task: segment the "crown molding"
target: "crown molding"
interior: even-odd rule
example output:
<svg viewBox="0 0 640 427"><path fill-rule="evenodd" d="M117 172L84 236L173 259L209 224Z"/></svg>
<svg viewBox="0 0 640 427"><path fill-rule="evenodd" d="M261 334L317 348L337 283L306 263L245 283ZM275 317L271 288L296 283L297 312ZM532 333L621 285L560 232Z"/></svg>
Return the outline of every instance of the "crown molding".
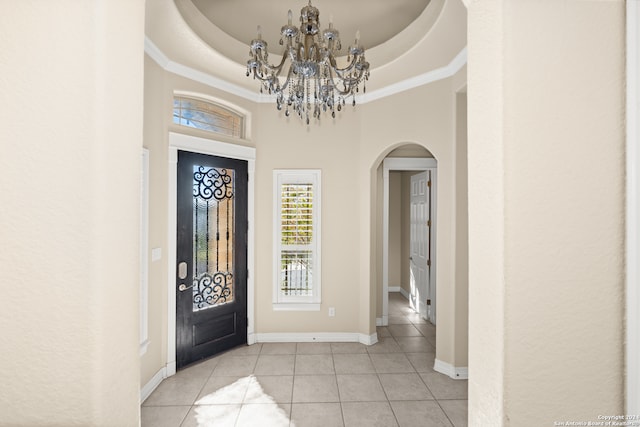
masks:
<svg viewBox="0 0 640 427"><path fill-rule="evenodd" d="M259 94L240 86L231 83L227 81L184 65L171 60L145 35L144 47L145 53L157 63L161 67L165 70L172 73L229 93L256 103L265 102L271 102L270 100L266 100Z"/></svg>
<svg viewBox="0 0 640 427"><path fill-rule="evenodd" d="M200 71L173 61L166 56L149 38L145 35L144 49L146 54L165 70L172 73L229 93L256 103L273 103L276 97L254 92L243 87L231 83L225 80ZM358 104L364 104L406 91L418 87L451 77L461 70L467 62L467 50L465 46L446 66L425 73L399 82L357 97Z"/></svg>
<svg viewBox="0 0 640 427"><path fill-rule="evenodd" d="M467 50L465 46L452 60L450 63L445 66L405 80L390 85L365 94L358 99L359 103L363 104L390 96L418 87L451 77L461 70L463 66L467 63Z"/></svg>

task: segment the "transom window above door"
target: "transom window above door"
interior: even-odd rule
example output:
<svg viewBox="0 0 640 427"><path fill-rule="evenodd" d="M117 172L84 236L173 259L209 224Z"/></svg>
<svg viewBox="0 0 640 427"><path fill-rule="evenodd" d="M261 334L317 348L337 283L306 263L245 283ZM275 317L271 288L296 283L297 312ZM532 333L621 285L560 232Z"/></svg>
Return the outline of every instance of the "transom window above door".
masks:
<svg viewBox="0 0 640 427"><path fill-rule="evenodd" d="M217 103L206 100L193 97L181 96L174 96L173 105L173 123L184 126L211 132L237 138L245 138L245 117L233 110Z"/></svg>

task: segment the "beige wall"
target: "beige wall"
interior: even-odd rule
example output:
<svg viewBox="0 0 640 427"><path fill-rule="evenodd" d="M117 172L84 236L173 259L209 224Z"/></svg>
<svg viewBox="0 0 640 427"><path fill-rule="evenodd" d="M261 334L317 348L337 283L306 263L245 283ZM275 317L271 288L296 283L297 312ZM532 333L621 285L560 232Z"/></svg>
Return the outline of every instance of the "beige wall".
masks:
<svg viewBox="0 0 640 427"><path fill-rule="evenodd" d="M401 285L401 270L402 266L401 262L402 244L403 243L401 231L402 227L402 212L403 208L402 203L402 172L390 172L389 175L389 265L389 286L397 287Z"/></svg>
<svg viewBox="0 0 640 427"><path fill-rule="evenodd" d="M343 118L308 127L295 118L286 119L270 104L258 105L196 82L168 73L147 57L145 64L145 146L150 149L151 188L150 209L150 248L162 248L163 260L150 263L149 318L151 343L142 360L141 385L145 385L166 364L168 279L167 239L168 183L168 131L174 131L210 138L208 133L176 126L171 123L172 98L174 90L192 92L224 100L250 112L253 139L242 144L255 146L257 151L255 178L256 182L255 219L255 333L318 332L360 332L359 321L360 305L357 252L359 215L354 214L357 197L354 188L356 174L350 166L357 157L357 145L350 142L359 140L359 127L352 124L359 121L359 112L349 110L342 113ZM320 312L276 312L272 311L273 233L272 170L310 168L322 170L322 305ZM328 306L336 307L336 317L328 318ZM226 139L231 143L239 142Z"/></svg>
<svg viewBox="0 0 640 427"><path fill-rule="evenodd" d="M411 176L412 176L420 172L404 171L401 175L402 219L401 229L402 241L401 266L402 287L407 294L411 293L410 284L410 238L411 211L410 207L411 199Z"/></svg>
<svg viewBox="0 0 640 427"><path fill-rule="evenodd" d="M401 228L401 237L403 243L401 249L401 286L407 294L410 294L410 264L409 260L410 254L410 207L411 185L410 176L416 172L401 172L401 201L403 209L401 213L402 217Z"/></svg>
<svg viewBox="0 0 640 427"><path fill-rule="evenodd" d="M504 269L504 195L501 191L504 186L504 163L502 159L504 123L502 115L504 110L503 77L503 2L485 2L470 4L468 14L468 97L469 119L468 125L469 141L468 149L469 197L469 367L470 374L468 384L469 402L469 420L471 426L505 426L504 399L505 320L504 315L505 286Z"/></svg>
<svg viewBox="0 0 640 427"><path fill-rule="evenodd" d="M260 104L256 123L254 140L257 148L256 172L256 333L293 332L367 332L360 329L358 315L362 309L359 288L361 284L358 268L358 248L360 216L357 203L360 184L354 164L359 156L357 143L361 139L359 127L353 124L359 122L361 110L348 108L334 121L326 118L321 125L314 124L308 128L296 116L287 119L270 104ZM276 312L272 311L273 255L273 169L295 169L298 168L322 169L322 250L322 299L321 310L317 312ZM336 307L336 317L328 318L328 306Z"/></svg>
<svg viewBox="0 0 640 427"><path fill-rule="evenodd" d="M470 355L469 410L471 425L550 425L557 420L596 420L599 414L623 414L623 343L624 175L624 1L565 1L560 8L556 1L528 1L512 2L472 2L469 7L469 205Z"/></svg>
<svg viewBox="0 0 640 427"><path fill-rule="evenodd" d="M455 270L456 266L455 213L456 196L455 177L457 167L455 151L455 89L466 77L466 68L453 77L383 99L363 106L363 134L361 148L363 174L373 181L370 196L360 209L365 212L368 206L372 206L373 212L367 227L372 226L370 233L362 237L361 245L372 255L371 270L360 279L366 282L371 278L372 282L380 284L373 291L377 291L370 299L376 303L377 316L381 316L381 271L378 267L381 261L381 204L377 201L381 176L377 170L384 157L396 147L410 143L420 145L433 154L438 162L438 181L437 222L438 232L436 239L437 263L437 308L438 312L437 359L455 366L463 367L467 365L456 365L456 351L461 351L465 356L459 356L459 361L466 358L466 349L455 347L455 328L457 315ZM394 117L394 126L380 126L390 117ZM458 325L466 324L464 316ZM373 243L371 252L368 246L369 242Z"/></svg>
<svg viewBox="0 0 640 427"><path fill-rule="evenodd" d="M371 246L381 256L381 231L381 216L377 218L377 192L382 180L377 178L377 163L396 146L412 143L418 144L402 155L412 156L430 149L442 164L440 183L443 189L442 210L438 213L443 216L441 284L453 283L454 236L445 231L453 226L451 210L455 204L453 175L454 171L454 104L453 79L444 80L385 100L346 109L336 120L325 119L320 126L313 124L308 127L295 118L286 119L270 104L255 104L165 71L147 58L145 96L145 146L150 149L152 182L151 199L150 248L160 248L166 256L167 205L168 131L172 130L202 136L207 134L184 129L170 123L172 94L174 90L190 91L223 99L251 112L253 138L248 144L256 146L255 205L255 333L272 333L355 332L368 335L375 332L376 305L382 300L376 285L381 278L381 259L371 257ZM322 304L319 312L276 312L272 310L273 234L272 170L289 168L322 169ZM150 262L150 332L153 336L148 352L143 358L141 385L146 384L166 363L167 307L167 258L157 262ZM452 364L454 351L453 335L455 314L449 309L449 319L442 320L443 339L439 346L442 350L438 357ZM381 125L392 114L397 115L397 108L408 113L395 132L389 132L390 127ZM455 308L454 293L443 292L444 305ZM336 308L336 317L328 318L329 306ZM411 106L420 104L421 109L414 110ZM402 251L392 251L399 258ZM374 188L373 193L362 189Z"/></svg>
<svg viewBox="0 0 640 427"><path fill-rule="evenodd" d="M402 286L406 273L404 269L405 265L403 256L409 256L405 247L409 243L403 232L405 225L405 203L409 203L403 196L403 172L399 171L389 171L389 246L388 251L389 261L388 270L389 278L388 285L393 287ZM382 293L383 289L383 221L382 217L384 208L383 193L384 188L382 163L381 162L376 171L375 183L376 187L374 214L376 219L376 226L372 231L375 242L375 257L372 261L375 268L376 304L376 318L381 318L383 313ZM392 157L396 153L401 153L408 157L425 157L431 155L423 148L414 144L400 147L392 151L388 157Z"/></svg>
<svg viewBox="0 0 640 427"><path fill-rule="evenodd" d="M597 415L623 413L623 188L624 15L622 1L533 1L507 2L486 0L469 4L469 152L470 412L471 425L541 425L567 419L596 419ZM166 260L150 265L150 349L139 367L137 325L139 156L142 116L143 2L100 1L87 5L25 1L0 6L2 114L13 119L0 127L4 153L0 160L4 184L0 193L3 248L0 257L7 284L24 283L27 271L31 297L26 304L23 286L5 286L0 315L7 350L0 355L2 424L138 425L138 386L166 360ZM151 149L151 175L161 183L151 188L150 248L160 247L166 256L165 199L166 150L172 89L192 90L223 97L254 113L254 141L259 157L256 217L257 288L256 317L258 332L297 330L373 332L376 297L374 258L370 249L375 243L375 169L386 153L400 143L415 142L428 148L438 160L438 359L458 364L460 346L454 340L460 324L460 274L456 275L461 240L460 153L454 100L461 75L360 107L346 118L311 128L273 118L273 106L256 106L227 94L169 74L146 63L144 144ZM323 168L323 312L284 316L270 311L271 169L278 167ZM331 213L347 205L358 214L341 224ZM326 303L337 306L336 320L326 318ZM358 191L343 188L350 182Z"/></svg>
<svg viewBox="0 0 640 427"><path fill-rule="evenodd" d="M455 105L455 123L456 127L455 138L456 162L456 215L455 233L456 237L455 256L456 263L455 272L455 308L456 312L454 329L455 361L454 366L463 367L468 367L468 299L469 295L468 266L469 261L468 252L468 176L467 153L467 96L466 92L456 92Z"/></svg>
<svg viewBox="0 0 640 427"><path fill-rule="evenodd" d="M390 231L390 244L393 239L397 239L394 248L399 251L393 268L397 269L397 281L398 285L394 285L390 274L389 286L400 286L406 293L410 293L410 216L411 176L417 173L408 171L396 171L389 174L397 180L395 189L398 193L398 197L395 215L397 216L394 232ZM401 157L431 157L431 154L423 150L419 152L408 153ZM390 246L390 255L393 249ZM379 314L381 309L381 304L379 308ZM396 237L392 235L398 233ZM467 366L465 365L456 365L459 366Z"/></svg>
<svg viewBox="0 0 640 427"><path fill-rule="evenodd" d="M149 240L148 244L149 250L160 249L162 257L154 262L149 253L148 278L149 289L148 298L148 323L149 345L146 352L141 359L141 385L146 384L167 361L167 283L168 277L167 216L168 212L167 185L158 185L162 183L168 183L168 156L166 127L170 117L166 112L171 105L171 100L163 89L165 86L166 74L155 62L145 55L144 126L144 145L149 151Z"/></svg>
<svg viewBox="0 0 640 427"><path fill-rule="evenodd" d="M381 162L375 170L375 175L371 179L371 188L376 190L374 194L372 191L372 197L371 206L372 226L370 231L372 240L372 246L370 249L372 253L372 258L370 261L372 266L371 271L371 280L375 285L375 291L373 295L376 313L376 319L381 318L383 310L382 290L383 288L382 278L383 272L383 206L384 201L383 166Z"/></svg>
<svg viewBox="0 0 640 427"><path fill-rule="evenodd" d="M0 425L139 426L138 255L143 62L144 1L97 1L89 2L66 1L48 2L34 1L0 2L0 84L1 102L0 211L0 265L3 271L0 319L3 329L0 356Z"/></svg>
<svg viewBox="0 0 640 427"><path fill-rule="evenodd" d="M252 117L256 117L256 106L249 102L240 98L202 84L166 71L145 54L144 71L144 146L150 150L149 249L161 249L162 258L154 262L149 255L149 344L147 352L141 357L140 387L146 384L167 364L168 316L168 273L169 267L168 226L169 134L170 130L201 137L211 137L208 132L177 126L172 123L172 104L174 91L193 92L224 100L250 112ZM224 137L218 137L220 141L239 143ZM251 145L251 141L247 141L243 145Z"/></svg>

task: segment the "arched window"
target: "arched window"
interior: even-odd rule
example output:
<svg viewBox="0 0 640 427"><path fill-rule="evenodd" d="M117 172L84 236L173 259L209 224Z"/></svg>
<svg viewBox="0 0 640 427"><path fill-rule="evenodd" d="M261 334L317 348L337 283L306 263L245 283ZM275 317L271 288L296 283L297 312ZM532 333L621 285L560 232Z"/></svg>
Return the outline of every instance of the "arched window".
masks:
<svg viewBox="0 0 640 427"><path fill-rule="evenodd" d="M217 133L237 138L244 138L244 117L234 111L215 103L199 99L180 96L175 96L173 106L173 122L180 125Z"/></svg>

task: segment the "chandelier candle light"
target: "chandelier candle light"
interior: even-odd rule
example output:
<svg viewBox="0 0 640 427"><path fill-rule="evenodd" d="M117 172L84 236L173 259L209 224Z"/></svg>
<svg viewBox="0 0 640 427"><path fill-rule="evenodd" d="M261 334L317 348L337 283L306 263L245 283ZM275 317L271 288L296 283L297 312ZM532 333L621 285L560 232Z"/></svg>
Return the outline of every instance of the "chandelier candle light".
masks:
<svg viewBox="0 0 640 427"><path fill-rule="evenodd" d="M261 28L259 25L257 38L251 41L250 50L250 58L247 62L247 77L251 74L262 82L260 90L263 94L263 87L271 94L275 95L278 110L285 109L285 114L288 118L291 109L309 124L310 113L319 121L321 113L329 111L335 119L335 110L341 111L346 99L351 98L355 107L355 95L359 90L358 85L369 77L369 63L365 61L364 49L359 43L359 30L356 34L355 42L348 50L346 68L337 68L336 53L341 50L339 31L333 27L332 17L327 28L320 33L319 10L311 5L309 0L309 4L301 9L300 29L292 24L292 11L288 10L288 23L281 28L280 45L284 45L282 60L278 65L269 65L266 41L262 40ZM282 73L288 58L291 63L285 75ZM366 91L365 83L362 91Z"/></svg>

